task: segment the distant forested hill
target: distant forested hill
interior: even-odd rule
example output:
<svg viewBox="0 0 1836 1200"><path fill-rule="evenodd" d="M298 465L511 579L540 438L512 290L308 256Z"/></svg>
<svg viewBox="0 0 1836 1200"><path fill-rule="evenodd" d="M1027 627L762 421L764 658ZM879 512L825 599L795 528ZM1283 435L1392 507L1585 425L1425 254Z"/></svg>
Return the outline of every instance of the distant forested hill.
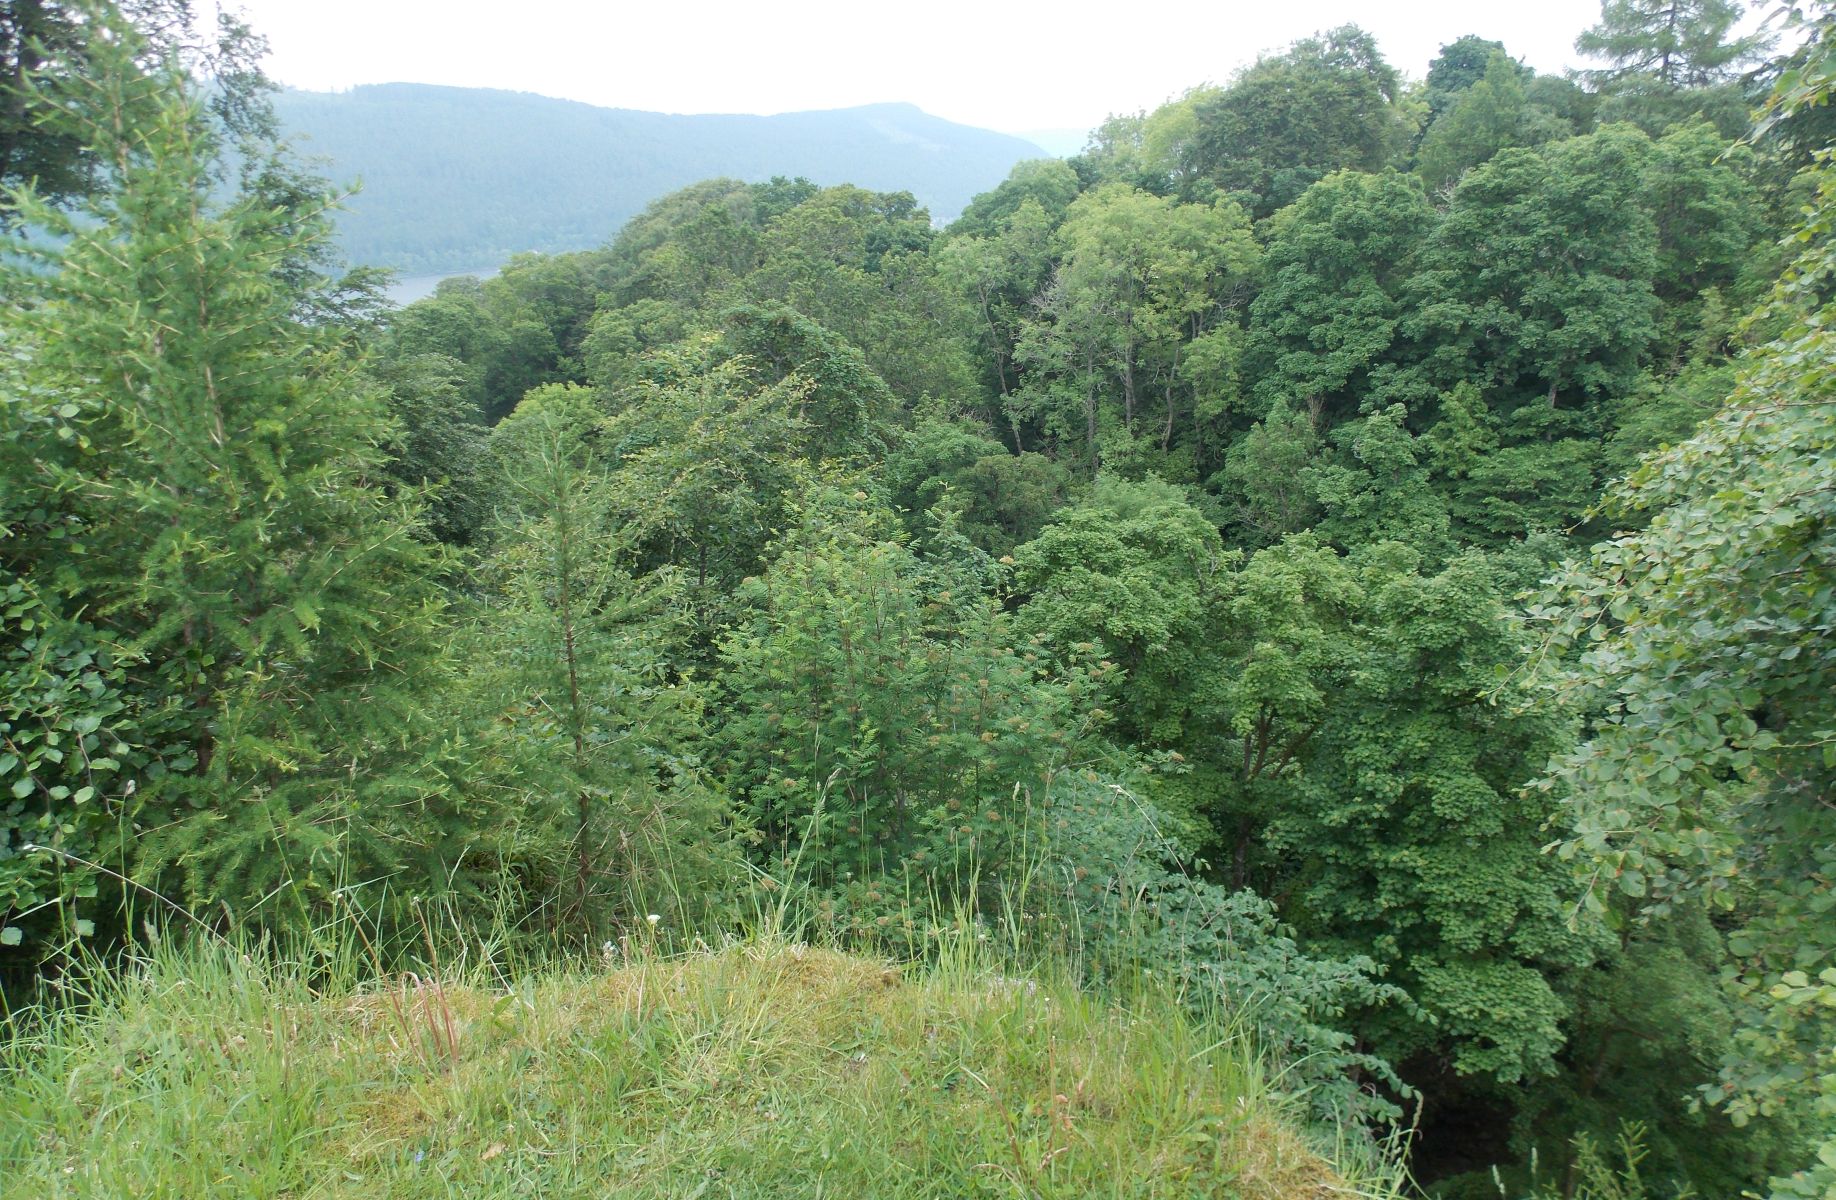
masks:
<svg viewBox="0 0 1836 1200"><path fill-rule="evenodd" d="M940 220L953 219L974 195L997 185L1017 161L1045 155L1039 147L1019 138L947 122L906 103L777 115L676 115L603 108L524 93L411 84L361 86L340 94L287 91L277 103L285 128L303 137L302 151L331 160L325 170L336 182L362 181L340 225L350 259L421 274L492 266L518 251L560 252L601 245L649 201L690 183L717 175L760 181L775 175L804 176L823 184L850 182L875 190L908 190Z"/></svg>

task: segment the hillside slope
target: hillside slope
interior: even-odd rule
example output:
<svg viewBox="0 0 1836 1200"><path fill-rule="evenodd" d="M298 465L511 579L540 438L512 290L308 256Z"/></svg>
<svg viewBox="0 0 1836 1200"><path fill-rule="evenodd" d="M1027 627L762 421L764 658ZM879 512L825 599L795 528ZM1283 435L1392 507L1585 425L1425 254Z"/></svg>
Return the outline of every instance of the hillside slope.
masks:
<svg viewBox="0 0 1836 1200"><path fill-rule="evenodd" d="M92 1017L67 1017L32 1051L15 1042L0 1064L0 1160L10 1163L5 1195L39 1197L422 1196L861 1197L1045 1196L1307 1198L1342 1194L1344 1178L1304 1145L1242 1046L1152 998L1126 1008L1104 1005L1071 987L1005 979L987 970L906 969L818 949L754 946L637 962L494 987L404 983L324 994L224 951L164 961L114 988Z"/></svg>
<svg viewBox="0 0 1836 1200"><path fill-rule="evenodd" d="M877 191L911 191L940 222L952 219L973 196L998 184L1015 162L1045 154L1023 139L952 123L903 103L775 115L678 115L603 108L524 93L411 84L361 86L340 94L289 91L276 98L282 124L335 182L363 181L340 225L351 260L422 274L489 267L522 250L557 252L600 246L649 201L701 179L725 175L752 181L799 174L821 184L854 183Z"/></svg>

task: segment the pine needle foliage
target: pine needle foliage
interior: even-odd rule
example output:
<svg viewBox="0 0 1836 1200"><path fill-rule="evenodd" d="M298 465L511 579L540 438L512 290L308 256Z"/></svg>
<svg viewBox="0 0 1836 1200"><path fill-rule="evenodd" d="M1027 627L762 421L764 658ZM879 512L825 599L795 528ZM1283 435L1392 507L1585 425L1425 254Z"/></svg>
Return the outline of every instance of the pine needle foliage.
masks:
<svg viewBox="0 0 1836 1200"><path fill-rule="evenodd" d="M668 912L676 926L706 921L738 881L738 863L724 830L725 806L705 783L696 752L701 739L701 688L690 676L671 670L666 651L683 638L671 625L680 591L669 572L634 579L622 566L630 557L629 532L617 521L601 448L603 416L587 388L554 385L533 390L493 434L490 448L499 507L495 546L480 570L481 607L469 640L476 648L468 678L472 693L496 716L487 740L504 761L504 782L515 791L520 818L534 832L533 882L555 902L562 936L577 944L598 945L601 937L644 924L645 915Z"/></svg>
<svg viewBox="0 0 1836 1200"><path fill-rule="evenodd" d="M137 780L127 809L137 874L192 902L270 916L307 905L346 878L395 874L417 859L427 878L439 878L443 824L426 813L443 786L413 698L435 667L442 606L414 502L378 487L387 411L334 326L304 323L299 267L328 236L329 195L277 206L248 194L218 200L219 145L197 89L172 65L141 66L144 49L132 28L98 15L90 74L51 98L46 115L94 148L105 184L75 212L59 212L28 192L14 200L22 224L38 233L3 270L7 306L0 340L21 357L25 385L81 432L76 451L39 457L36 486L61 492L84 531L84 554L39 563L40 585L83 600L92 619L121 644L173 731L158 769Z"/></svg>

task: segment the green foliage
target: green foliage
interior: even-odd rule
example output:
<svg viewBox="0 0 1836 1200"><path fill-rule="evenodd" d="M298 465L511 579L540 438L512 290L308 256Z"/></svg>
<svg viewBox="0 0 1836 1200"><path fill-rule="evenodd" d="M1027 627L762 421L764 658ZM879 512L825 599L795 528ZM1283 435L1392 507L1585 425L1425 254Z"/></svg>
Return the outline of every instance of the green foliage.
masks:
<svg viewBox="0 0 1836 1200"><path fill-rule="evenodd" d="M0 946L25 946L35 960L56 940L93 928L107 905L98 901L101 860L119 861L115 823L135 773L150 765L137 746L145 704L129 692L123 649L93 624L65 615L66 604L79 613L83 598L48 594L39 576L62 558L82 555L84 525L75 510L77 499L67 480L68 464L90 448L80 409L30 387L20 377L21 359L8 358L0 433L0 619L0 906Z"/></svg>
<svg viewBox="0 0 1836 1200"><path fill-rule="evenodd" d="M1198 101L1194 114L1196 127L1190 143L1190 169L1226 193L1242 193L1253 216L1264 217L1288 204L1316 181L1340 169L1380 170L1403 145L1407 130L1398 108L1400 77L1382 58L1371 36L1355 26L1344 26L1300 41L1284 54L1264 58L1243 72L1227 87Z"/></svg>
<svg viewBox="0 0 1836 1200"><path fill-rule="evenodd" d="M1653 145L1655 154L1643 177L1646 202L1653 214L1658 231L1658 269L1654 285L1665 300L1693 299L1709 287L1730 290L1742 281L1743 268L1764 231L1758 198L1744 171L1751 169L1751 161L1741 149L1729 146L1705 120L1675 125Z"/></svg>
<svg viewBox="0 0 1836 1200"><path fill-rule="evenodd" d="M921 544L929 540L939 517L946 519L952 536L964 538L991 557L1000 558L1036 535L1073 491L1073 475L1055 460L1038 453L1012 454L966 417L922 416L880 466L891 505L904 515L909 533Z"/></svg>
<svg viewBox="0 0 1836 1200"><path fill-rule="evenodd" d="M961 340L953 335L969 321L958 300L937 283L927 255L934 236L928 215L907 192L876 193L845 186L824 189L773 219L762 233L760 266L744 278L743 297L758 305L786 305L837 334L864 354L868 366L899 394L914 399L924 395L947 397L969 391L974 375Z"/></svg>
<svg viewBox="0 0 1836 1200"><path fill-rule="evenodd" d="M1714 415L1735 384L1737 372L1732 364L1711 359L1693 365L1669 380L1651 384L1621 399L1614 434L1604 450L1608 476L1618 479L1630 473L1647 453L1679 444L1692 435L1703 421ZM1620 514L1616 520L1630 525L1633 514Z"/></svg>
<svg viewBox="0 0 1836 1200"><path fill-rule="evenodd" d="M1779 23L1785 40L1798 42L1798 46L1765 65L1763 77L1773 81L1772 92L1756 115L1751 139L1768 154L1778 155L1781 175L1790 180L1818 159L1819 153L1836 142L1836 123L1826 97L1832 71L1828 50L1832 26L1829 5L1820 0L1783 6ZM1768 181L1775 189L1784 180L1776 176Z"/></svg>
<svg viewBox="0 0 1836 1200"><path fill-rule="evenodd" d="M1618 944L1602 954L1590 968L1561 980L1560 989L1572 1012L1564 1056L1570 1068L1527 1089L1514 1136L1520 1158L1557 1168L1559 1175L1587 1176L1589 1140L1630 1121L1643 1125L1641 1174L1663 1194L1690 1188L1707 1197L1751 1194L1780 1168L1792 1166L1790 1138L1776 1136L1779 1130L1736 1129L1724 1111L1701 1104L1695 1092L1732 1050L1737 1009L1720 976L1728 954L1723 938L1701 905L1683 905L1663 924L1621 928Z"/></svg>
<svg viewBox="0 0 1836 1200"><path fill-rule="evenodd" d="M1469 34L1441 46L1439 52L1429 65L1424 83L1430 95L1430 110L1435 119L1446 112L1457 96L1478 84L1491 73L1495 58L1507 53L1503 43Z"/></svg>
<svg viewBox="0 0 1836 1200"><path fill-rule="evenodd" d="M1072 649L1094 633L1119 666L1118 727L1140 745L1192 770L1149 792L1185 799L1186 818L1211 823L1206 844L1228 852L1232 882L1289 897L1283 912L1328 955L1371 954L1411 998L1408 1006L1363 1014L1362 1030L1393 1062L1433 1046L1465 1072L1507 1083L1552 1072L1566 1010L1551 984L1554 973L1590 960L1589 936L1568 933L1569 883L1556 863L1540 854L1548 803L1518 791L1560 741L1560 722L1489 706L1482 699L1525 649L1508 625L1493 568L1469 554L1437 574L1420 573L1417 554L1390 543L1348 561L1307 536L1289 540L1233 569L1212 528L1171 490L1101 482L1091 495L1018 553L1017 581L1029 595L1021 620L1053 646Z"/></svg>
<svg viewBox="0 0 1836 1200"><path fill-rule="evenodd" d="M1591 504L1603 456L1597 446L1581 439L1537 440L1501 447L1514 423L1500 420L1486 408L1476 387L1464 382L1440 397L1439 418L1423 436L1427 460L1460 541L1472 544L1502 546L1513 540L1541 532L1565 532Z"/></svg>
<svg viewBox="0 0 1836 1200"><path fill-rule="evenodd" d="M937 269L944 284L969 299L980 319L978 334L984 333L997 391L1005 399L1019 383L1014 349L1033 301L1050 276L1052 265L1050 238L1065 212L1051 213L1030 195L1010 214L1004 214L993 231L981 236L963 236L964 222L952 227L952 235L937 252ZM1008 408L1016 449L1024 446L1022 426ZM980 222L968 225L971 230L980 227Z"/></svg>
<svg viewBox="0 0 1836 1200"><path fill-rule="evenodd" d="M124 864L119 819L136 775L157 762L140 742L145 701L127 691L127 670L117 660L120 651L92 626L59 616L19 578L11 577L0 591L0 817L0 946L28 946L36 957L63 939L95 934L98 920L112 915L100 893L114 882L100 874L104 863Z"/></svg>
<svg viewBox="0 0 1836 1200"><path fill-rule="evenodd" d="M1465 379L1510 398L1492 400L1499 407L1514 407L1538 393L1550 408L1628 389L1643 366L1655 331L1656 227L1642 200L1644 171L1651 155L1650 140L1629 127L1618 126L1535 150L1508 149L1463 178L1414 278L1416 306L1405 328L1424 345L1431 373L1448 388Z"/></svg>
<svg viewBox="0 0 1836 1200"><path fill-rule="evenodd" d="M1700 119L1674 126L1653 145L1654 153L1643 174L1643 195L1656 223L1658 260L1653 286L1663 305L1656 354L1660 360L1714 360L1735 337L1733 316L1758 301L1754 264L1765 259L1754 250L1769 233L1757 193L1749 179L1753 161L1742 147L1730 146L1709 123Z"/></svg>
<svg viewBox="0 0 1836 1200"><path fill-rule="evenodd" d="M215 41L202 40L192 0L8 0L0 5L0 189L30 188L48 204L70 204L93 194L103 183L104 149L74 131L56 115L70 104L80 104L88 75L97 70L120 68L155 75L178 63L216 81L208 105L220 131L236 139L274 134L267 93L274 89L256 64L266 45L237 18L217 20ZM111 30L132 29L131 62L116 61ZM12 225L14 214L0 212L0 229ZM138 111L136 120L151 117L151 108Z"/></svg>
<svg viewBox="0 0 1836 1200"><path fill-rule="evenodd" d="M1166 832L1168 820L1119 784L1074 775L1057 782L1046 822L1050 879L1061 888L1086 968L1100 979L1168 978L1187 1003L1201 1011L1227 1009L1249 1024L1259 1045L1281 1062L1285 1079L1306 1097L1316 1115L1339 1122L1393 1116L1397 1111L1376 1093L1373 1084L1399 1085L1388 1064L1362 1051L1344 1026L1348 1010L1395 998L1399 992L1373 980L1374 963L1361 955L1339 960L1308 955L1266 900L1247 890L1229 891L1192 873L1186 852ZM1361 1089L1353 1080L1361 1073L1372 1079Z"/></svg>
<svg viewBox="0 0 1836 1200"><path fill-rule="evenodd" d="M1406 412L1399 404L1335 429L1331 439L1336 452L1302 469L1301 482L1322 515L1315 527L1322 537L1347 550L1391 540L1411 545L1427 559L1436 561L1451 549L1447 509L1432 487L1419 442L1406 428Z"/></svg>
<svg viewBox="0 0 1836 1200"><path fill-rule="evenodd" d="M383 387L396 431L388 471L403 489L430 489L426 518L429 531L441 541L458 546L472 542L479 534L484 520L483 503L487 487L481 471L486 432L478 412L465 395L465 369L461 363L445 355L430 352L411 356L393 356L371 367Z"/></svg>
<svg viewBox="0 0 1836 1200"><path fill-rule="evenodd" d="M951 481L983 459L1007 453L990 429L964 414L933 407L921 413L886 456L879 469L891 507L905 517L914 534L922 532L922 525L915 525L950 489Z"/></svg>
<svg viewBox="0 0 1836 1200"><path fill-rule="evenodd" d="M1245 532L1249 542L1267 544L1310 527L1318 514L1316 497L1303 475L1320 452L1320 440L1311 417L1277 400L1263 421L1257 423L1228 451L1224 473L1226 495L1237 502L1235 521Z"/></svg>
<svg viewBox="0 0 1836 1200"><path fill-rule="evenodd" d="M798 384L797 415L810 460L859 460L882 447L886 430L895 416L895 398L885 382L873 372L863 354L851 344L795 310L784 306L731 308L722 314L726 346L768 385L794 380Z"/></svg>
<svg viewBox="0 0 1836 1200"><path fill-rule="evenodd" d="M870 506L865 494L813 493L768 570L739 593L751 610L722 646L723 725L716 739L722 775L776 863L795 865L822 899L821 923L856 932L892 925L909 888L971 898L984 877L995 878L1015 859L1027 829L1027 808L1058 771L1100 758L1107 752L1095 735L1104 715L1092 702L1102 667L1054 669L1020 638L994 599L953 562L922 562L894 539L891 515Z"/></svg>
<svg viewBox="0 0 1836 1200"><path fill-rule="evenodd" d="M486 421L500 420L532 387L575 379L580 370L578 359L593 314L600 277L599 265L586 256L518 255L487 281L466 278L444 281L432 297L408 307L391 318L386 353L391 359L412 359L433 353L464 364L464 396Z"/></svg>
<svg viewBox="0 0 1836 1200"><path fill-rule="evenodd" d="M435 671L441 603L414 509L375 485L389 428L382 401L360 378L335 329L296 322L299 298L279 282L324 231L323 208L284 210L245 195L213 208L212 137L197 102L171 75L144 76L130 65L135 35L122 28L96 47L93 75L55 118L101 152L109 187L70 218L22 195L17 211L57 240L30 243L31 265L9 268L6 341L29 352L19 371L28 395L58 417L76 449L38 454L41 487L64 500L84 553L38 563L32 582L45 595L69 596L114 644L138 694L155 695L175 745L161 747L164 775L147 772L119 820L137 833L135 875L243 913L310 904L350 873L440 878L452 824L442 825L444 782L427 761L413 698Z"/></svg>
<svg viewBox="0 0 1836 1200"><path fill-rule="evenodd" d="M1208 667L1207 632L1220 576L1228 560L1214 526L1175 488L1156 480L1131 482L1103 477L1077 505L1061 513L1040 536L1017 551L1016 582L1028 598L1021 614L1022 627L1057 652L1073 658L1094 637L1114 659L1125 679L1123 730L1131 739L1148 746L1177 746L1190 711L1205 706L1218 681Z"/></svg>
<svg viewBox="0 0 1836 1200"><path fill-rule="evenodd" d="M683 340L688 333L691 314L669 300L641 299L620 307L598 307L581 342L580 356L585 382L609 394L616 394L637 383L643 372L643 355Z"/></svg>
<svg viewBox="0 0 1836 1200"><path fill-rule="evenodd" d="M1435 226L1435 217L1417 181L1395 173L1374 175L1346 171L1334 174L1315 184L1267 223L1267 248L1260 290L1250 306L1244 361L1257 401L1264 406L1279 402L1334 424L1353 416L1368 395L1382 390L1395 367L1398 326L1405 313L1403 294L1415 266L1415 256Z"/></svg>
<svg viewBox="0 0 1836 1200"><path fill-rule="evenodd" d="M796 372L765 386L748 360L727 355L712 336L698 342L654 353L645 364L649 376L624 394L602 431L608 461L616 465L608 484L611 519L626 532L639 571L679 568L696 629L697 654L709 653L730 612L735 586L758 570L769 543L787 521L787 504L807 486L818 466L811 461L821 440L802 413L811 384Z"/></svg>
<svg viewBox="0 0 1836 1200"><path fill-rule="evenodd" d="M1033 159L1016 164L1005 180L993 189L976 196L950 226L951 237L993 237L1012 227L1021 210L1030 202L1036 205L1051 224L1060 223L1081 189L1075 171L1059 159Z"/></svg>
<svg viewBox="0 0 1836 1200"><path fill-rule="evenodd" d="M1741 68L1763 56L1772 46L1773 36L1767 29L1737 37L1731 36L1743 12L1736 0L1603 0L1600 22L1576 38L1576 51L1612 66L1579 74L1603 96L1601 120L1629 120L1656 136L1673 124L1706 115L1725 135L1738 135L1748 124L1748 99L1741 86Z"/></svg>
<svg viewBox="0 0 1836 1200"><path fill-rule="evenodd" d="M71 131L41 122L41 113L57 104L57 98L87 66L86 5L12 1L0 6L0 122L0 184L9 190L24 185L34 186L40 194L55 202L87 193L93 185L94 160L85 142Z"/></svg>
<svg viewBox="0 0 1836 1200"><path fill-rule="evenodd" d="M1002 453L981 457L945 482L947 490L938 507L956 532L993 557L1002 558L1037 535L1075 490L1073 473L1050 458L1034 452L1013 455Z"/></svg>
<svg viewBox="0 0 1836 1200"><path fill-rule="evenodd" d="M672 677L665 657L667 598L655 577L637 582L624 572L623 530L613 518L608 477L600 460L599 415L584 390L554 387L535 391L491 435L500 527L481 577L487 585L469 644L473 688L494 721L481 735L480 759L502 755L506 777L494 783L517 794L510 807L537 855L517 863L532 886L560 903L557 923L576 944L596 945L608 927L639 928L647 912L668 912L679 927L718 919L737 870L722 805L704 781L694 750L700 739L700 694L693 682Z"/></svg>
<svg viewBox="0 0 1836 1200"><path fill-rule="evenodd" d="M1572 134L1574 130L1559 118L1533 106L1525 89L1523 68L1499 51L1492 56L1482 77L1461 91L1425 134L1417 155L1416 169L1431 193L1455 184L1466 171L1489 160L1501 149L1514 146L1532 146Z"/></svg>
<svg viewBox="0 0 1836 1200"><path fill-rule="evenodd" d="M664 301L682 307L694 306L758 266L759 232L772 216L813 196L819 190L805 179L749 185L730 178L712 178L659 197L624 225L605 253L617 286L611 296L620 307L644 300Z"/></svg>
<svg viewBox="0 0 1836 1200"><path fill-rule="evenodd" d="M716 329L779 377L797 368L820 389L823 404L865 405L876 422L890 419L893 393L903 399L974 394L974 369L965 335L974 318L961 299L941 283L928 252L934 235L925 212L905 193L886 194L779 179L751 186L719 179L658 200L605 251L549 257L520 255L489 280L445 280L433 296L409 306L393 318L384 352L396 361L437 353L462 363L465 393L488 422L500 419L532 388L557 382L590 382L614 394L644 381L643 356Z"/></svg>
<svg viewBox="0 0 1836 1200"><path fill-rule="evenodd" d="M1154 438L1163 454L1171 448L1175 434L1201 421L1213 405L1205 368L1218 360L1195 349L1233 336L1234 292L1255 264L1256 251L1244 213L1233 204L1184 204L1110 183L1077 199L1055 237L1062 263L1042 299L1040 315L1023 331L1016 355L1056 386L1013 405L1058 438L1079 439L1093 466L1099 462L1102 434L1113 429L1127 438Z"/></svg>
<svg viewBox="0 0 1836 1200"><path fill-rule="evenodd" d="M270 151L256 75L237 76L211 116L161 65L174 43L110 32L31 86L44 136L84 143L92 200L74 217L30 194L8 211L37 224L8 273L0 400L0 940L26 968L78 938L131 939L155 888L214 921L306 929L333 899L371 909L393 960L422 895L467 927L486 908L532 942L635 944L721 935L749 905L768 922L945 960L989 933L1026 958L1063 956L1091 987L1228 1011L1323 1115L1378 1114L1419 1093L1422 1178L1471 1195L1496 1160L1500 1186L1610 1195L1751 1192L1773 1173L1780 1198L1827 1190L1831 1105L1830 616L1829 195L1807 149L1830 84L1822 39L1780 64L1771 138L1732 148L1725 12L1687 3L1661 14L1695 39L1589 93L1463 37L1407 89L1357 29L1329 32L1153 111L1111 118L1075 161L1026 163L942 234L911 193L716 179L657 200L601 252L525 257L377 322L361 280L328 280L323 191ZM1541 663L1508 598L1609 530L1531 611L1551 635ZM1777 212L1812 202L1791 252L1767 246ZM1637 5L1612 4L1602 24L1658 46ZM1739 323L1787 254L1802 252L1766 310ZM1613 1164L1597 1150L1624 1119L1645 1125ZM1047 1192L1025 1158L993 1186Z"/></svg>
<svg viewBox="0 0 1836 1200"><path fill-rule="evenodd" d="M1591 931L1570 931L1571 886L1556 862L1541 853L1540 827L1552 811L1547 799L1519 787L1561 743L1562 725L1550 714L1516 712L1491 697L1499 676L1523 658L1524 642L1509 626L1491 565L1469 552L1432 575L1421 571L1417 554L1396 544L1380 545L1337 565L1303 540L1262 552L1248 563L1244 584L1298 556L1337 577L1338 605L1319 614L1339 624L1339 646L1328 657L1297 660L1305 690L1290 686L1257 701L1257 710L1306 735L1293 752L1294 774L1279 780L1266 838L1285 866L1286 913L1300 929L1331 949L1354 946L1374 957L1415 1004L1377 1016L1369 1028L1383 1054L1396 1063L1429 1046L1450 1055L1456 1071L1511 1083L1552 1071L1566 1009L1550 983L1555 971L1585 964L1593 954Z"/></svg>
<svg viewBox="0 0 1836 1200"><path fill-rule="evenodd" d="M1827 804L1832 762L1830 621L1836 607L1827 462L1836 450L1836 409L1831 406L1827 282L1836 268L1829 244L1830 191L1828 181L1801 239L1805 247L1772 303L1783 334L1750 357L1728 402L1689 439L1646 460L1609 498L1609 513L1644 525L1601 544L1564 572L1534 615L1549 624L1555 646L1575 652L1561 685L1594 716L1587 737L1553 777L1571 792L1576 829L1562 852L1586 867L1593 906L1609 887L1641 901L1653 917L1697 896L1733 913L1737 995L1747 1010L1734 1052L1724 1061L1721 1099L1738 1122L1799 1107L1827 1123L1831 1109L1830 1022L1817 979L1836 959L1836 927L1828 917L1828 848L1836 843ZM1781 1195L1823 1183L1785 1183ZM1807 1178L1827 1181L1827 1165Z"/></svg>
<svg viewBox="0 0 1836 1200"><path fill-rule="evenodd" d="M1654 1200L1659 1197L1689 1200L1695 1193L1688 1188L1657 1191L1663 1186L1647 1180L1644 1168L1651 1153L1645 1143L1647 1128L1639 1123L1628 1121L1618 1125L1617 1134L1610 1148L1589 1133L1577 1134L1573 1144L1573 1157L1560 1182L1539 1187L1533 1170L1531 1200L1547 1200L1556 1196L1573 1197L1577 1200Z"/></svg>
<svg viewBox="0 0 1836 1200"><path fill-rule="evenodd" d="M1143 111L1130 114L1112 114L1100 125L1091 131L1083 151L1069 162L1083 191L1107 183L1119 183L1156 194L1167 194L1171 189L1166 163L1156 162L1147 146L1148 113Z"/></svg>
<svg viewBox="0 0 1836 1200"><path fill-rule="evenodd" d="M1711 86L1731 79L1741 65L1751 61L1766 49L1769 41L1760 33L1731 39L1729 35L1743 13L1735 0L1603 0L1600 22L1576 39L1577 52L1614 64L1610 68L1589 73L1589 79L1604 91L1625 90L1643 85L1670 91Z"/></svg>

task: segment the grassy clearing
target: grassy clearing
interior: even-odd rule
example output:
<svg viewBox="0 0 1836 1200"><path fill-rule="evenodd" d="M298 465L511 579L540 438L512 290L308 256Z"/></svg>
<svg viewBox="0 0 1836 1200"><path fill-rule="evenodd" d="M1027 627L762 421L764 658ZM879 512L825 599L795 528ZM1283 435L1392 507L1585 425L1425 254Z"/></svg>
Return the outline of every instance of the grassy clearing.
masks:
<svg viewBox="0 0 1836 1200"><path fill-rule="evenodd" d="M0 1186L7 1197L675 1197L1330 1197L1359 1191L1302 1142L1247 1049L1153 995L1107 1005L1063 981L1005 977L969 952L939 966L902 968L832 951L762 942L679 956L650 955L514 980L418 981L316 992L300 976L216 947L168 950L105 986L86 1017L62 1016L0 1050Z"/></svg>

